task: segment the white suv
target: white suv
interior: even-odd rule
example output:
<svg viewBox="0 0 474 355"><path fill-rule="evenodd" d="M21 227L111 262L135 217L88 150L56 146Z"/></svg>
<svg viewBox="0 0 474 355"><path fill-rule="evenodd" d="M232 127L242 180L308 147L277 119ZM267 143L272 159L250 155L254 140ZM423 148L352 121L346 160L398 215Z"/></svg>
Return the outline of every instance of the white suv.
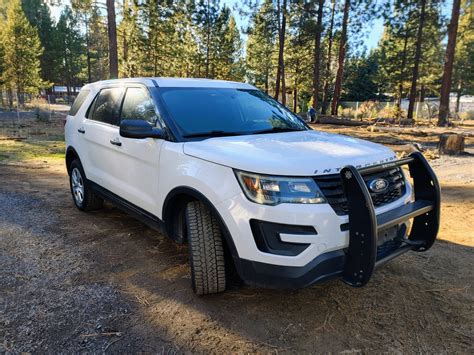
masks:
<svg viewBox="0 0 474 355"><path fill-rule="evenodd" d="M433 172L421 154L417 153L399 161L387 147L354 138L315 131L296 115L261 91L248 84L215 80L156 78L142 78L103 81L84 86L71 109L66 125L66 161L74 203L83 211L100 208L104 199L110 200L150 226L163 232L177 242L189 244L193 289L198 295L224 291L230 270L236 271L242 280L250 284L268 287L299 288L338 276L351 286L362 286L368 282L375 267L409 250L424 251L431 247L436 238L439 222L439 185ZM409 165L413 188L402 169L402 165Z"/></svg>

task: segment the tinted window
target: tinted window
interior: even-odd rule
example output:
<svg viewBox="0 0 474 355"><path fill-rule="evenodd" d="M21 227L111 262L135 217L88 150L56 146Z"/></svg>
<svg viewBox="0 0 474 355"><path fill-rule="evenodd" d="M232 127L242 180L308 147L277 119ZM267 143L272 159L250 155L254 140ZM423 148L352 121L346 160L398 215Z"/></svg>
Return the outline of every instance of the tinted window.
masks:
<svg viewBox="0 0 474 355"><path fill-rule="evenodd" d="M94 98L88 108L86 112L85 117L90 119L94 109L95 104L99 95L100 94L96 94Z"/></svg>
<svg viewBox="0 0 474 355"><path fill-rule="evenodd" d="M96 99L96 101L91 119L105 123L117 125L118 123L118 117L120 105L119 101L122 95L122 89L118 88L113 88L109 89L104 89L100 91L99 95Z"/></svg>
<svg viewBox="0 0 474 355"><path fill-rule="evenodd" d="M301 130L307 129L303 122L283 106L259 90L226 89L212 88L162 88L160 92L167 108L176 124L181 128L183 135L213 131L234 132L241 134L257 133L259 131L276 129Z"/></svg>
<svg viewBox="0 0 474 355"><path fill-rule="evenodd" d="M121 117L122 120L127 119L133 119L144 120L149 122L154 125L156 121L157 117L154 104L146 89L142 88L128 88L125 97L122 108Z"/></svg>
<svg viewBox="0 0 474 355"><path fill-rule="evenodd" d="M88 90L81 90L77 97L76 98L69 112L70 117L71 116L75 116L87 97L90 91Z"/></svg>

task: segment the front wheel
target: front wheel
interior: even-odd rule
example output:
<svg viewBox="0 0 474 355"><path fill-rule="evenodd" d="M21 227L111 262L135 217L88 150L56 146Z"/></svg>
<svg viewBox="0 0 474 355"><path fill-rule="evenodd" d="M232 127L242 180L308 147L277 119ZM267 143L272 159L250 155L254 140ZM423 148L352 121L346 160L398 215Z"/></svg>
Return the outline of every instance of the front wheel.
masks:
<svg viewBox="0 0 474 355"><path fill-rule="evenodd" d="M190 259L192 278L192 284L194 292L198 295L202 295L223 292L226 285L226 279L224 249L221 229L217 220L203 203L198 201L194 201L187 204L186 211L186 216L187 232L190 254Z"/></svg>

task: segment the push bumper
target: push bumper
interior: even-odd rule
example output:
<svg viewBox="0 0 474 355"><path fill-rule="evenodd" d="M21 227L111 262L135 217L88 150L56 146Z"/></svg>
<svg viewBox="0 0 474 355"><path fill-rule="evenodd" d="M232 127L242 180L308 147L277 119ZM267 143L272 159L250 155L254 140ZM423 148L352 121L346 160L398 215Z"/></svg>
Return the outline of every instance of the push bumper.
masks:
<svg viewBox="0 0 474 355"><path fill-rule="evenodd" d="M241 259L238 272L247 283L264 287L281 288L299 288L333 278L341 277L345 283L355 287L361 287L369 282L375 268L404 253L411 250L420 252L428 250L433 244L438 232L440 216L440 190L438 181L433 171L421 153L413 153L409 157L389 163L357 170L354 166L346 166L340 171L344 192L348 201L349 233L349 244L347 248L322 254L303 267L282 266ZM414 200L390 211L377 215L366 184L361 176L404 165L408 165L414 188ZM387 253L378 242L378 236L388 229L403 225L412 219L412 226L409 234L397 238L397 243Z"/></svg>

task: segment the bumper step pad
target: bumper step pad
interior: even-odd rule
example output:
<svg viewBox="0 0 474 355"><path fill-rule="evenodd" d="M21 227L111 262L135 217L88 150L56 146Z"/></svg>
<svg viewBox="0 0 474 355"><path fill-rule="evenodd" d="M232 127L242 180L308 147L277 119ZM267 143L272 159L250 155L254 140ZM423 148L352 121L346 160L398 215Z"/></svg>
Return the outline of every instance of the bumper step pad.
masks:
<svg viewBox="0 0 474 355"><path fill-rule="evenodd" d="M346 255L343 277L344 282L355 287L364 286L370 279L375 268L409 250L426 251L433 245L439 229L440 207L440 189L436 176L426 160L421 153L415 152L408 157L394 162L370 167L358 170L352 166L346 166L340 171L344 192L348 201L349 231L349 245ZM395 209L376 216L374 206L368 189L362 175L384 170L408 164L414 187L414 201ZM400 247L382 259L377 260L377 238L378 232L400 224L410 219L414 219L410 234Z"/></svg>

